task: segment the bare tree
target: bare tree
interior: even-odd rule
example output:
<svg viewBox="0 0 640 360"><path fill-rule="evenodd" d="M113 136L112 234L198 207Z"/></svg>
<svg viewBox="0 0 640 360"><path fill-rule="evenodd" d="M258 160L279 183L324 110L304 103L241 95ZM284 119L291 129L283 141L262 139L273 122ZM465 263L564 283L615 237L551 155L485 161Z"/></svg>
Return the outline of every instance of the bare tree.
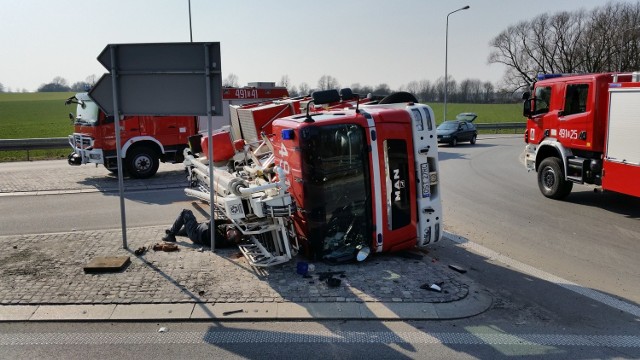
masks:
<svg viewBox="0 0 640 360"><path fill-rule="evenodd" d="M278 82L278 86L280 86L288 88L290 83L289 76L287 75L282 75L282 76L279 83Z"/></svg>
<svg viewBox="0 0 640 360"><path fill-rule="evenodd" d="M302 82L299 86L299 93L301 96L305 96L310 94L310 88L308 84L304 82Z"/></svg>
<svg viewBox="0 0 640 360"><path fill-rule="evenodd" d="M333 77L329 75L323 75L318 81L317 85L320 90L338 89L340 86L336 78Z"/></svg>
<svg viewBox="0 0 640 360"><path fill-rule="evenodd" d="M228 74L223 81L222 85L225 87L239 87L239 85L238 76L232 73Z"/></svg>
<svg viewBox="0 0 640 360"><path fill-rule="evenodd" d="M542 14L528 21L523 21L509 27L489 42L492 49L487 62L504 64L507 68L504 75L504 86L512 91L528 87L539 73L588 73L614 71L626 71L637 70L640 64L640 2L635 3L608 3L602 7L598 7L589 12L582 10L571 12L561 12L553 14Z"/></svg>

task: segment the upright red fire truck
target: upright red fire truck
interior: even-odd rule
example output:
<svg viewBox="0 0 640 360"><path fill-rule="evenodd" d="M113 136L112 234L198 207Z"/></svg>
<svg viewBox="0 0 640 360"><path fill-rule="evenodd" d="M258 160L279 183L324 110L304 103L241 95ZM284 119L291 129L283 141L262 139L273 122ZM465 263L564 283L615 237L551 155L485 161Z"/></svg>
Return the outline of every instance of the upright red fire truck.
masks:
<svg viewBox="0 0 640 360"><path fill-rule="evenodd" d="M555 199L562 199L569 195L574 183L599 185L604 190L640 197L640 141L636 138L640 131L640 73L626 74L602 73L578 75L541 75L532 87L533 95L526 93L523 114L528 118L525 136L525 159L527 169L537 171L538 184L543 196Z"/></svg>
<svg viewBox="0 0 640 360"><path fill-rule="evenodd" d="M149 178L157 172L160 162L183 162L183 151L187 146L189 137L193 135L207 130L207 117L181 116L125 116L120 121L123 165L128 175L134 178ZM115 128L113 116L106 116L86 93L80 93L66 100L66 104L77 104L76 115L70 114L70 118L74 121L74 133L68 137L73 151L67 158L70 165L78 165L91 163L104 165L109 171L117 172ZM249 83L249 86L240 88L223 88L223 116L215 116L213 120L214 129L230 125L228 109L230 104L241 104L249 102L263 101L289 96L285 87L276 87L275 83L261 82L259 83Z"/></svg>
<svg viewBox="0 0 640 360"><path fill-rule="evenodd" d="M336 261L351 260L364 250L376 252L398 251L437 242L442 236L442 212L438 170L438 151L434 116L430 107L418 103L413 95L406 93L392 94L378 102L362 105L347 91L330 90L313 94L313 98L279 100L268 104L241 106L232 111L233 132L219 132L213 140L214 168L213 179L214 189L210 190L206 155L208 144L204 138L202 147L184 156L192 184L186 193L208 202L210 191L215 191L216 208L252 241L239 246L253 266L268 266L288 261L298 243L309 258ZM235 139L233 133L243 134L241 139ZM223 159L214 154L227 154Z"/></svg>

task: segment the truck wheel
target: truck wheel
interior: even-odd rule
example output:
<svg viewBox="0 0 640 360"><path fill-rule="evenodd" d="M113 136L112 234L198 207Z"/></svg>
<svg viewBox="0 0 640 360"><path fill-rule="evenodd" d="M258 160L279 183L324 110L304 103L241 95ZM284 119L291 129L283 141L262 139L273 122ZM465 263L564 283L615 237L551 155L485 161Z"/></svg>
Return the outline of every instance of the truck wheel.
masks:
<svg viewBox="0 0 640 360"><path fill-rule="evenodd" d="M561 159L554 157L550 157L541 162L538 172L538 183L540 190L545 197L556 199L562 199L569 195L573 187L573 183L565 180Z"/></svg>
<svg viewBox="0 0 640 360"><path fill-rule="evenodd" d="M142 179L151 177L156 173L159 167L159 158L157 154L154 150L144 146L140 146L130 150L125 159L126 165L126 170L131 177Z"/></svg>
<svg viewBox="0 0 640 360"><path fill-rule="evenodd" d="M451 141L450 144L451 147L455 147L456 146L458 141L457 142L457 138L454 137Z"/></svg>

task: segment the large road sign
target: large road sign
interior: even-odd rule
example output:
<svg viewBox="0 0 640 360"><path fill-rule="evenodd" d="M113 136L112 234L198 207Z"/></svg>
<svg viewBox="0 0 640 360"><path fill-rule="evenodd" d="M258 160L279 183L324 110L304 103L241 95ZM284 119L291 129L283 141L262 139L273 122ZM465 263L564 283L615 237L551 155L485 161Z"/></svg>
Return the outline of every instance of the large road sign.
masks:
<svg viewBox="0 0 640 360"><path fill-rule="evenodd" d="M206 84L210 83L210 99L212 115L222 115L222 85L219 43L159 43L155 44L113 44L106 47L98 57L98 61L112 73L103 75L88 94L104 112L110 115L114 114L113 87L114 82L112 76L116 73L118 101L118 109L121 115L208 115Z"/></svg>

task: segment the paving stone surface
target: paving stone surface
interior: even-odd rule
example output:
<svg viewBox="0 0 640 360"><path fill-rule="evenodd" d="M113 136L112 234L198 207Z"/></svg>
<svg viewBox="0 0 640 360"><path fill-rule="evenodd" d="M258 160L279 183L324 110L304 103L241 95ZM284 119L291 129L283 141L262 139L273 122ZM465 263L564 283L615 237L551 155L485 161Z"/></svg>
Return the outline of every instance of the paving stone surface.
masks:
<svg viewBox="0 0 640 360"><path fill-rule="evenodd" d="M297 261L306 261L300 257L285 264L269 268L252 268L236 248L219 249L214 253L207 248L201 251L186 238L178 238L179 252L168 252L148 250L141 256L135 256L132 251L143 246L150 248L163 235L164 227L128 228L127 237L130 250L122 249L121 230L108 230L10 236L0 237L4 250L0 255L0 304L73 304L94 303L109 304L140 303L219 302L427 302L435 303L456 301L468 295L468 285L464 278L429 256L418 259L406 258L397 254L386 254L374 256L364 262L338 265L316 262L314 271L305 277L296 273ZM122 272L87 275L83 270L84 265L97 256L130 256L131 262ZM341 280L340 286L332 288L319 278L326 272L345 272L333 276ZM440 293L419 288L422 284L445 282Z"/></svg>
<svg viewBox="0 0 640 360"><path fill-rule="evenodd" d="M121 229L42 234L0 236L0 304L24 305L47 304L206 303L236 303L241 302L274 303L355 302L436 303L451 302L463 299L469 295L470 280L427 255L421 259L409 258L396 254L373 255L363 263L333 265L316 261L314 271L306 278L296 273L297 261L306 261L301 256L286 264L264 269L250 267L237 248L199 251L185 238L178 238L179 252L157 252L150 250L138 257L132 252L142 246L149 248L159 241L164 232L164 226L139 228L129 228L127 234L129 250L122 248ZM119 181L104 168L91 166L69 167L52 166L56 171L30 171L6 164L0 164L0 196L31 195L59 191L81 192L90 191L117 191ZM125 190L133 190L168 187L185 187L185 173L179 165L162 163L158 175L148 180L125 179ZM85 274L82 267L98 256L130 256L131 262L123 271L103 274ZM332 288L319 278L325 272L343 272L340 286ZM422 285L443 282L442 293L421 289Z"/></svg>

